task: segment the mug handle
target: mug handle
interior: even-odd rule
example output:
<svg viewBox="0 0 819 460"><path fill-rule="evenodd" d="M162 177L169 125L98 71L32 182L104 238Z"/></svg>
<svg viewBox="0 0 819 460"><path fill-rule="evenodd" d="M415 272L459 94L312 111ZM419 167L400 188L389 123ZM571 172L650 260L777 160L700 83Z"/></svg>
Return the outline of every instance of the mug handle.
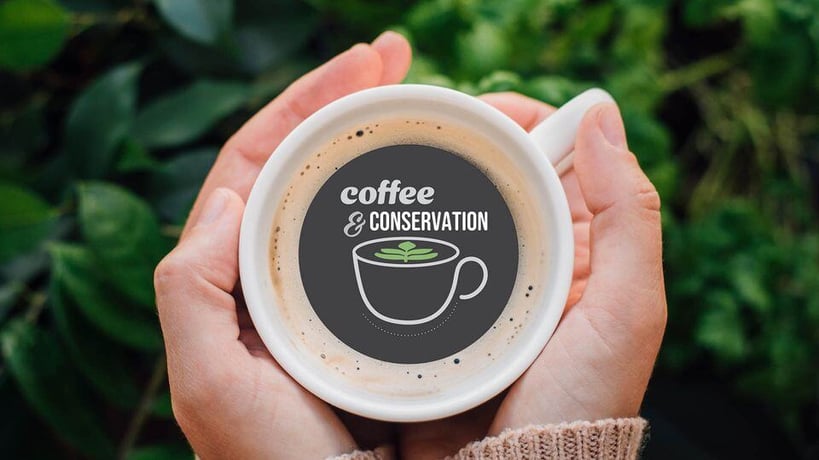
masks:
<svg viewBox="0 0 819 460"><path fill-rule="evenodd" d="M595 105L606 102L616 103L608 92L598 88L594 88L585 91L569 101L534 128L530 133L536 144L547 156L559 176L571 168L573 160L575 140L579 126L586 112Z"/></svg>
<svg viewBox="0 0 819 460"><path fill-rule="evenodd" d="M486 264L479 258L473 256L469 256L460 260L456 266L455 270L455 274L453 282L453 286L457 286L460 273L462 266L468 262L473 262L478 264L482 270L482 280L479 286L469 294L459 295L459 299L464 300L470 299L478 295L484 288L488 280L488 270Z"/></svg>

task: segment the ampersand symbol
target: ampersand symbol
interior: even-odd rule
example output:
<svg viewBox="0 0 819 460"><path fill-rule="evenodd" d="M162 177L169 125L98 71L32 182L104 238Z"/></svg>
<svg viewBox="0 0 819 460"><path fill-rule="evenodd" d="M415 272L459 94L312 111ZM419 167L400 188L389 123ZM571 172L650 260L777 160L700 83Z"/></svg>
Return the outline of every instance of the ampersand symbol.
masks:
<svg viewBox="0 0 819 460"><path fill-rule="evenodd" d="M344 233L349 237L355 237L359 235L365 222L362 211L356 211L350 214L348 221L344 228Z"/></svg>

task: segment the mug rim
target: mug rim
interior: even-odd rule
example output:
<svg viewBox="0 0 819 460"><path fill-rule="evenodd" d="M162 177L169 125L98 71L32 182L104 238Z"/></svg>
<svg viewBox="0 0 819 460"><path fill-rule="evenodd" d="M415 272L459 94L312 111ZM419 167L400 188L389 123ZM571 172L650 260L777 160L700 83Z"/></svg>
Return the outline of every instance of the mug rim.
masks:
<svg viewBox="0 0 819 460"><path fill-rule="evenodd" d="M328 403L352 413L375 419L399 422L413 422L442 418L465 411L492 398L517 380L531 365L550 339L563 312L572 277L574 258L574 246L572 222L565 193L555 170L543 152L544 148L536 145L532 137L508 116L478 98L450 89L436 86L415 84L399 84L370 88L343 97L323 107L303 121L285 137L263 166L249 194L241 225L239 251L240 279L249 313L260 336L273 357L290 376L305 388ZM284 177L285 166L310 154L297 148L331 121L350 113L380 104L400 104L403 99L433 106L445 104L451 109L472 115L499 129L520 147L514 154L524 155L532 164L534 171L530 171L547 191L546 196L530 197L552 207L553 218L539 220L553 237L551 254L555 259L555 270L547 276L553 290L543 294L542 302L534 307L544 310L541 316L535 316L539 323L530 325L531 330L528 341L519 340L508 360L482 384L473 385L465 392L449 395L447 399L411 400L404 401L379 394L357 393L334 383L328 372L321 373L309 367L289 340L293 331L269 319L279 309L276 299L265 296L265 289L273 284L267 272L260 274L256 267L269 265L268 251L259 251L260 241L270 242L260 229L266 205L265 197L282 182L288 183L291 177Z"/></svg>

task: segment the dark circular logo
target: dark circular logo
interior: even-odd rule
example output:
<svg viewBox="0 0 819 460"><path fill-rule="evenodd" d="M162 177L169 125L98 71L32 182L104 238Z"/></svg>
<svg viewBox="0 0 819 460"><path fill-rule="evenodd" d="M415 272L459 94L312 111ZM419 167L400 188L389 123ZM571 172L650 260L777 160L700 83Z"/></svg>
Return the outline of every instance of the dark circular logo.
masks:
<svg viewBox="0 0 819 460"><path fill-rule="evenodd" d="M317 315L328 329L348 346L373 358L396 363L424 363L447 357L464 349L481 337L495 322L508 302L517 275L518 253L517 235L509 208L497 188L480 170L460 156L435 147L420 145L395 145L374 150L352 160L333 174L317 193L308 209L301 232L299 246L300 275L308 298Z"/></svg>

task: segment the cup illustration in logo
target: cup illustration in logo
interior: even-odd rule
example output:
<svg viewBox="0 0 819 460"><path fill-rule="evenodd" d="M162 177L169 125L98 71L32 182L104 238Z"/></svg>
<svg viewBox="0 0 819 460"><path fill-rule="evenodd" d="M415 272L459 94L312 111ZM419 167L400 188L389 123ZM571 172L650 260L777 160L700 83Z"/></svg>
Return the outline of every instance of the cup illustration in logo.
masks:
<svg viewBox="0 0 819 460"><path fill-rule="evenodd" d="M457 289L462 267L469 262L477 264L482 269L482 277L478 286L468 293L459 295L459 299L468 300L480 294L488 280L488 270L485 263L477 257L470 256L459 259L460 251L456 245L439 239L409 236L401 236L374 239L357 244L352 250L354 269L360 297L372 315L383 321L398 325L418 325L430 322L441 316L451 305Z"/></svg>

